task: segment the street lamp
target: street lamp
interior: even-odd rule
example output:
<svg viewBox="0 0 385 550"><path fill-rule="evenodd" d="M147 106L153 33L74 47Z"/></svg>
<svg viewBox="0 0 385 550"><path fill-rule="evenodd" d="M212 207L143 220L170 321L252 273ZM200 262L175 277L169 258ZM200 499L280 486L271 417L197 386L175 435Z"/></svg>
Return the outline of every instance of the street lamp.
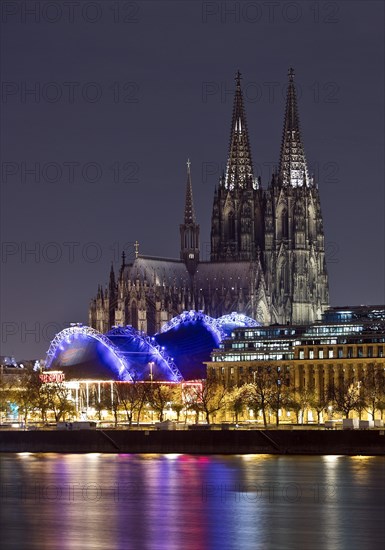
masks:
<svg viewBox="0 0 385 550"><path fill-rule="evenodd" d="M150 380L152 384L153 381L153 369L154 363L152 360L150 363L149 361L150 373Z"/></svg>

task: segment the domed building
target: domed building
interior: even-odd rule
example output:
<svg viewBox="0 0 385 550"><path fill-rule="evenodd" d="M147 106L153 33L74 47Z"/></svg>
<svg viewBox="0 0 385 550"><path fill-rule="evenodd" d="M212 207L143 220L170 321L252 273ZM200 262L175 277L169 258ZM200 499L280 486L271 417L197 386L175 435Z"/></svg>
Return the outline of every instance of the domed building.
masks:
<svg viewBox="0 0 385 550"><path fill-rule="evenodd" d="M94 416L104 408L111 411L118 402L128 398L136 383L170 385L182 383L182 388L189 385L201 384L200 380L206 377L205 362L209 361L211 352L229 335L234 327L257 326L257 322L242 315L234 314L217 319L210 318L202 312L188 311L174 318L164 325L161 332L151 337L129 326L112 328L109 332L103 334L90 327L79 324L73 324L57 334L53 340L47 353L45 370L41 375L43 382L65 384L70 399L74 402L77 413Z"/></svg>
<svg viewBox="0 0 385 550"><path fill-rule="evenodd" d="M213 349L217 348L222 340L231 335L233 329L247 326L252 327L259 326L258 322L245 316L234 313L214 319L201 312L191 311L183 313L164 325L160 333L156 334L153 339L167 351L174 359L185 380L206 378L206 371L205 362L210 361L210 355Z"/></svg>
<svg viewBox="0 0 385 550"><path fill-rule="evenodd" d="M66 379L112 380L121 382L154 381L181 382L183 378L173 361L155 341L129 326L125 327L115 327L105 335L89 327L79 324L75 324L57 334L53 340L47 353L46 368L58 371L63 371Z"/></svg>
<svg viewBox="0 0 385 550"><path fill-rule="evenodd" d="M149 381L156 382L160 381L172 383L205 378L206 374L204 363L210 360L210 353L217 348L222 340L231 334L233 329L247 326L252 327L259 326L255 320L235 313L214 319L201 312L189 311L175 317L163 326L161 332L151 337L129 326L123 327L114 327L104 335L92 328L79 324L75 324L57 334L53 340L47 353L46 369L63 372L66 380L82 379L95 380L111 380L124 382Z"/></svg>

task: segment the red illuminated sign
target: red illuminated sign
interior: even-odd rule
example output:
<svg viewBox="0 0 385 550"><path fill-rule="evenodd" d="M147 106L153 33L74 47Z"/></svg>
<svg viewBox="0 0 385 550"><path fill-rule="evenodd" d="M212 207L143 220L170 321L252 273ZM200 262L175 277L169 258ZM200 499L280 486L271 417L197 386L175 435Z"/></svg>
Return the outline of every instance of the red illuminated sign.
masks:
<svg viewBox="0 0 385 550"><path fill-rule="evenodd" d="M40 380L44 383L61 383L65 380L65 376L63 372L44 372L39 375Z"/></svg>

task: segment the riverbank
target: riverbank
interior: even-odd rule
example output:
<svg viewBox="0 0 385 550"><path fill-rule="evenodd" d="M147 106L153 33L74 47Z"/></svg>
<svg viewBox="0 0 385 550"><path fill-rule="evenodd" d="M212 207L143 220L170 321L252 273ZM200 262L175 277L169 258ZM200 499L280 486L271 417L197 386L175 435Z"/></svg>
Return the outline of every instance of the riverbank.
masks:
<svg viewBox="0 0 385 550"><path fill-rule="evenodd" d="M186 431L120 430L98 430L60 431L0 431L0 452L63 453L86 453L90 452L107 453L145 453L216 454L288 454L333 455L337 454L374 456L385 455L385 430L355 430L333 431L311 430L219 430L215 431L201 430Z"/></svg>

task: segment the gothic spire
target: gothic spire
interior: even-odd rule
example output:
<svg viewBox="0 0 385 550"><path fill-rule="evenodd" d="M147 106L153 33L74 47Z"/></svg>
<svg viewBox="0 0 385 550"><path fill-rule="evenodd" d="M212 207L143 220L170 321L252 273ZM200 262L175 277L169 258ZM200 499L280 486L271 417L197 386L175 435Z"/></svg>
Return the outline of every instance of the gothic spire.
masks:
<svg viewBox="0 0 385 550"><path fill-rule="evenodd" d="M191 164L189 159L187 162L187 177L186 196L184 216L184 223L180 225L181 246L180 253L180 257L185 263L188 270L191 275L195 272L199 259L199 225L196 223L193 202L191 176L190 166Z"/></svg>
<svg viewBox="0 0 385 550"><path fill-rule="evenodd" d="M122 261L119 273L119 279L121 280L123 275L126 264L125 262L126 258L126 256L124 251L123 249L122 256Z"/></svg>
<svg viewBox="0 0 385 550"><path fill-rule="evenodd" d="M301 137L296 92L294 82L294 70L290 68L288 74L289 79L283 132L279 168L279 178L283 186L299 187L304 185L308 186L313 183L309 177L303 145Z"/></svg>
<svg viewBox="0 0 385 550"><path fill-rule="evenodd" d="M112 290L110 289L115 289L115 275L114 271L113 262L111 262L110 278L109 285L110 291Z"/></svg>
<svg viewBox="0 0 385 550"><path fill-rule="evenodd" d="M187 163L187 174L186 197L185 203L184 220L184 224L195 224L195 215L193 201L191 174L190 168L191 164L190 160L188 158Z"/></svg>
<svg viewBox="0 0 385 550"><path fill-rule="evenodd" d="M227 165L225 181L225 189L246 188L248 183L253 181L253 169L249 141L246 118L243 102L243 96L241 86L241 74L238 69L236 76L236 86L231 128L229 155Z"/></svg>

